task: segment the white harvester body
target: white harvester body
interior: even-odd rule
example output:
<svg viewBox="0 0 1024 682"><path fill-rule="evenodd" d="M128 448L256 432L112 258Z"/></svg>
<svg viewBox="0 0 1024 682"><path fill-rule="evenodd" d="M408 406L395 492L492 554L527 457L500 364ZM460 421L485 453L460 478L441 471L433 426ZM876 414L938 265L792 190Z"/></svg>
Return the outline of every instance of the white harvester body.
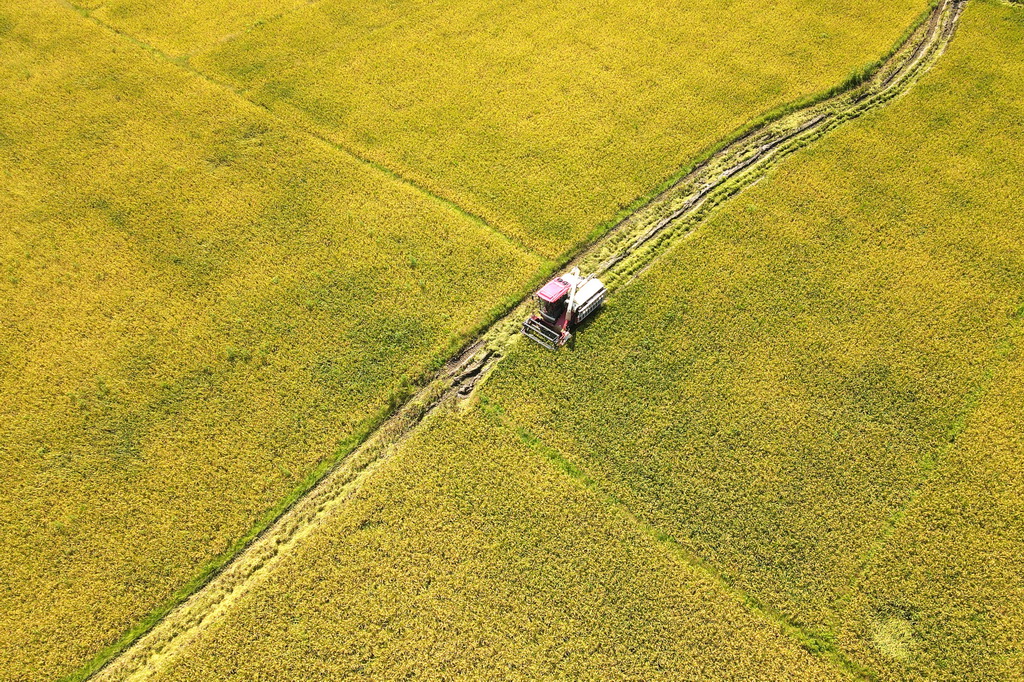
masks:
<svg viewBox="0 0 1024 682"><path fill-rule="evenodd" d="M581 323L596 312L604 302L607 292L603 284L595 276L581 277L577 267L572 270L551 280L537 292L536 296L540 303L539 313L533 315L524 322L522 329L523 334L545 347L551 349L564 345L571 336L570 329L574 329Z"/></svg>

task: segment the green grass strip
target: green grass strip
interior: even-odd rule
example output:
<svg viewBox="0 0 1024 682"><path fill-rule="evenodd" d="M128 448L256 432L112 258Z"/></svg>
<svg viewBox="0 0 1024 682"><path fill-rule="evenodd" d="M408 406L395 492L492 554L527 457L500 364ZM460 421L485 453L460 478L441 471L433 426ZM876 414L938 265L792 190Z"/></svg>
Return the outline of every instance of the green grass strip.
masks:
<svg viewBox="0 0 1024 682"><path fill-rule="evenodd" d="M826 90L778 106L738 128L726 137L702 150L685 166L675 171L648 192L638 197L618 211L615 215L599 224L579 242L568 249L558 261L567 262L628 217L676 184L696 168L730 145L793 112L814 106L837 95L850 91L871 79L910 39L917 30L928 21L938 6L938 0L931 0L929 5L902 34L885 54L873 62L853 70L842 82ZM1019 2L1024 0L1009 0Z"/></svg>
<svg viewBox="0 0 1024 682"><path fill-rule="evenodd" d="M276 505L264 513L253 527L226 550L203 565L198 573L140 621L122 634L117 640L103 648L79 669L61 678L58 682L80 682L87 679L147 633L169 613L212 580L247 547L320 482L382 424L405 405L419 386L426 385L447 362L530 295L537 286L626 218L675 184L698 166L739 139L795 111L814 105L859 86L878 72L883 66L929 18L938 4L934 1L913 23L885 55L869 65L853 71L843 82L824 91L777 107L744 125L725 138L707 148L649 192L635 199L554 260L546 260L525 288L507 297L487 313L482 321L470 330L452 337L445 351L438 353L413 380L404 376L392 392L387 405L344 440L335 453L311 470L295 488ZM783 615L735 588L724 575L707 566L675 540L633 516L623 503L599 489L596 482L552 449L552 460L568 474L599 494L609 503L619 507L647 532L695 566L700 567L745 603L778 623L812 652L835 660L839 667L857 677L865 677L864 669L836 649L829 637L806 632ZM176 65L222 88L226 87L189 67L186 59L173 59L159 50L111 27L80 8L63 1L66 7L159 58ZM496 231L478 216L381 166L360 157L355 158L393 176ZM331 141L320 139L329 145L351 154Z"/></svg>
<svg viewBox="0 0 1024 682"><path fill-rule="evenodd" d="M826 660L853 679L870 680L875 678L874 672L852 658L838 647L835 636L827 632L811 631L783 612L761 601L737 586L734 578L696 554L676 538L640 518L619 498L606 490L598 481L556 449L549 446L538 436L527 429L514 425L501 405L488 397L481 396L481 409L491 417L491 421L515 432L525 445L550 461L556 467L596 496L602 502L615 510L672 554L695 570L713 581L750 611L777 626L781 631L795 640L808 652Z"/></svg>

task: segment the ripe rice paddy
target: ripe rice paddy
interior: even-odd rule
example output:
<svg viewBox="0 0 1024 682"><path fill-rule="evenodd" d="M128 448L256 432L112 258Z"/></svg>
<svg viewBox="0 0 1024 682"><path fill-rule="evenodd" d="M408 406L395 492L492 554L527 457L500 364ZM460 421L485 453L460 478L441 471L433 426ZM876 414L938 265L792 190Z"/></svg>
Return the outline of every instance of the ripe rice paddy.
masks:
<svg viewBox="0 0 1024 682"><path fill-rule="evenodd" d="M252 27L308 4L309 0L182 0L172 2L157 0L69 0L70 4L93 17L176 58L180 58L228 40Z"/></svg>
<svg viewBox="0 0 1024 682"><path fill-rule="evenodd" d="M573 249L732 132L770 110L832 87L884 55L928 4L922 0L789 0L768 4L751 0L721 1L597 3L581 0L478 0L456 3L397 3L320 0L195 56L189 63L281 115L318 132L452 200L551 258Z"/></svg>
<svg viewBox="0 0 1024 682"><path fill-rule="evenodd" d="M359 439L415 381L549 265L722 138L773 106L825 89L884 52L924 6L914 2L650 5L619 12L585 3L418 5L193 2L186 5L119 0L78 13L60 4L9 2L0 7L0 215L9 228L0 235L0 483L0 673L17 680L66 675L218 565ZM973 1L952 49L908 95L803 151L738 198L616 296L570 350L556 355L523 346L504 362L466 414L437 414L355 497L158 673L172 679L218 679L266 674L317 675L557 676L823 678L872 670L882 678L1011 676L1019 667L1021 576L993 568L1019 557L1016 466L1020 323L1024 274L1018 213L1024 131L1021 9Z"/></svg>
<svg viewBox="0 0 1024 682"><path fill-rule="evenodd" d="M658 540L555 467L544 452L519 437L494 411L477 407L465 414L444 413L400 448L355 496L261 581L257 588L239 597L224 616L156 672L155 680L230 680L283 674L295 680L353 676L386 679L407 677L478 679L508 678L693 679L711 672L734 679L829 680L832 671L768 621L750 612L712 580L665 550Z"/></svg>
<svg viewBox="0 0 1024 682"><path fill-rule="evenodd" d="M979 414L977 404L1016 331L1024 286L1018 190L1024 177L1024 72L1015 53L1024 38L1019 9L991 3L972 3L949 53L903 98L808 147L721 210L678 248L614 297L607 310L581 335L573 352L553 355L525 346L505 364L484 390L516 420L597 480L630 509L716 566L725 578L823 637L857 648L838 634L859 619L848 609L863 569L931 471ZM910 664L935 673L949 665L954 676L998 667L1008 643L993 651L957 638L948 622L945 641L929 622L907 635L921 645ZM875 655L880 673L898 677L904 663ZM941 621L942 602L918 606ZM897 587L870 585L876 595ZM998 522L1013 526L1013 509Z"/></svg>
<svg viewBox="0 0 1024 682"><path fill-rule="evenodd" d="M1024 413L1021 396L1024 367L1020 350L1022 339L1019 332L1008 349L1008 357L992 369L992 379L961 433L903 513L893 533L868 566L853 603L854 623L846 636L857 644L865 657L880 660L875 666L892 668L894 679L1007 680L1017 678L1024 665L1020 639L1024 628L1024 576L1019 559L1024 552L1020 530L1024 525Z"/></svg>
<svg viewBox="0 0 1024 682"><path fill-rule="evenodd" d="M0 576L0 678L47 679L70 672L149 613L235 545L349 447L430 364L443 357L510 295L517 295L538 270L540 260L445 204L276 121L254 107L112 35L58 4L5 4L0 97L0 297Z"/></svg>
<svg viewBox="0 0 1024 682"><path fill-rule="evenodd" d="M1013 9L982 2L970 7L948 55L904 97L802 150L719 211L692 236L620 291L570 350L552 354L524 343L484 383L480 405L433 417L348 504L157 673L167 679L248 677L285 667L299 675L357 673L385 676L425 670L452 676L570 676L593 670L642 678L732 675L731 661L761 678L874 675L883 679L1011 677L1017 668L1020 576L1004 564L1019 555L1016 459L1024 256L1014 204L1024 167L1021 92L1024 76L1012 55L1024 29ZM738 627L720 608L738 603L789 640L824 656L796 660L784 644L773 657L783 669L725 648L707 628ZM694 579L715 589L680 599L671 593ZM630 558L619 559L621 532ZM761 634L727 638L759 642Z"/></svg>

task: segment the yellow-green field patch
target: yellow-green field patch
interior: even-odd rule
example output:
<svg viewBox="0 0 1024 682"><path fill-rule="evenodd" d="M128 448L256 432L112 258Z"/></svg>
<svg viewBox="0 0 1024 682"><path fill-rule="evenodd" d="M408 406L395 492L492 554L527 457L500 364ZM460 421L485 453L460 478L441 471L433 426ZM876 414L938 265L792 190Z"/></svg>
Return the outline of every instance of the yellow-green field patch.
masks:
<svg viewBox="0 0 1024 682"><path fill-rule="evenodd" d="M881 660L875 667L890 670L890 679L1015 680L1024 668L1024 571L1020 560L1024 553L1024 473L1024 362L1018 348L1007 361L996 368L997 375L954 446L931 476L929 485L907 509L895 531L872 563L855 599L853 610L858 616L848 638L869 657Z"/></svg>
<svg viewBox="0 0 1024 682"><path fill-rule="evenodd" d="M575 349L554 355L526 345L512 355L484 388L515 420L571 459L640 516L687 545L742 588L815 631L836 636L851 618L844 600L877 540L972 414L991 367L997 363L1024 301L1024 230L1019 209L1024 164L1024 70L1019 55L1024 33L1018 10L992 4L971 4L948 54L905 97L858 121L851 122L788 160L761 183L732 200L687 240L612 298L606 310L577 337ZM873 636L899 657L904 655L905 624L885 620ZM941 647L974 646L953 638Z"/></svg>
<svg viewBox="0 0 1024 682"><path fill-rule="evenodd" d="M169 2L162 0L68 0L71 4L93 17L174 57L186 56L190 53L233 38L253 26L276 18L309 3L309 0L176 0Z"/></svg>
<svg viewBox="0 0 1024 682"><path fill-rule="evenodd" d="M1015 332L998 351L1007 357L988 368L971 400L977 404L956 427L956 437L935 461L922 491L894 520L895 528L868 562L852 596L845 637L891 679L1007 680L1019 678L1024 666L1024 574L1020 569L1024 548L1024 476L1024 361L1021 356L1021 318L1024 314L1024 289L1015 278L1024 260L1024 223L1019 210L1010 209L996 222L986 204L997 209L1020 201L1024 112L1024 10L990 2L970 6L956 44L924 86L932 104L918 109L924 117L905 109L896 133L922 129L938 131L946 139L961 137L946 163L960 167L961 187L979 184L983 202L964 191L962 213L980 213L971 226L980 233L1002 232L997 225L1004 221L1017 228L1006 235L999 258L989 261L988 275L1015 285L1019 297L1010 314ZM969 251L970 241L951 247Z"/></svg>
<svg viewBox="0 0 1024 682"><path fill-rule="evenodd" d="M487 319L489 312L522 289L540 266L539 261L454 209L311 138L288 130L256 108L130 44L55 3L5 3L0 56L0 317L0 666L6 679L42 679L69 672L152 610L347 446L407 389L407 383Z"/></svg>
<svg viewBox="0 0 1024 682"><path fill-rule="evenodd" d="M768 4L747 0L704 0L682 3L635 1L609 4L570 0L514 0L441 3L323 0L260 26L191 60L194 66L243 90L246 95L284 116L302 119L327 136L445 196L549 256L562 253L680 170L702 151L767 110L829 88L883 55L926 7L924 0L793 0Z"/></svg>
<svg viewBox="0 0 1024 682"><path fill-rule="evenodd" d="M697 678L831 680L837 672L809 654L771 622L747 612L741 603L667 551L656 540L562 471L493 415L476 408L464 415L441 414L407 443L345 504L178 656L161 662L159 679L229 680L283 675L297 680L358 676L381 680L407 677L467 679L693 679Z"/></svg>
<svg viewBox="0 0 1024 682"><path fill-rule="evenodd" d="M8 0L0 6L0 483L0 678L37 679L69 674L226 555L358 440L423 375L546 267L541 256L563 253L727 133L770 107L824 88L884 52L922 3L791 0L769 9L744 0L613 7L572 2L439 5L318 3L172 3L119 0L86 8L111 31L63 4ZM1024 176L1024 15L1019 8L974 2L948 55L907 95L805 150L731 203L629 286L560 354L521 345L498 369L467 414L437 414L290 555L263 574L162 673L170 679L351 676L834 679L840 672L802 648L847 651L883 678L1012 678L1021 664L1019 555L1020 337L1024 284L1020 190ZM133 43L137 38L173 55L218 44L193 62L210 80ZM450 199L496 227L374 166L376 162Z"/></svg>

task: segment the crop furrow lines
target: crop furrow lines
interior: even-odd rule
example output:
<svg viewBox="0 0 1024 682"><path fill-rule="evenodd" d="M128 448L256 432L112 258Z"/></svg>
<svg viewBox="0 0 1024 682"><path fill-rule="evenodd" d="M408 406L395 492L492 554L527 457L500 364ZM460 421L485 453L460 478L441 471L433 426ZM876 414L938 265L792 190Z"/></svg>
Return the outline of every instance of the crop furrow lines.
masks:
<svg viewBox="0 0 1024 682"><path fill-rule="evenodd" d="M191 74L248 106L257 109L291 131L308 136L337 153L342 154L389 177L445 206L506 241L522 252L536 257L543 262L547 262L548 258L534 250L519 238L500 229L483 218L439 193L378 162L364 156L347 146L324 135L313 126L298 111L294 120L287 118L246 96L243 91L194 68L188 62L188 57L176 58L149 44L107 23L94 15L91 11L80 8L68 0L54 0L60 5L76 13L100 27L145 50L158 59L171 64Z"/></svg>
<svg viewBox="0 0 1024 682"><path fill-rule="evenodd" d="M950 424L946 441L921 462L921 473L913 483L912 488L906 498L885 520L880 531L868 549L861 558L857 570L851 577L844 592L838 597L837 604L841 605L853 598L858 588L868 576L877 558L906 517L907 513L935 477L940 467L957 444L959 437L966 429L973 415L994 382L999 372L1015 350L1024 327L1019 317L1008 324L1005 338L1000 342L992 357L982 371L973 389L964 396L959 412Z"/></svg>
<svg viewBox="0 0 1024 682"><path fill-rule="evenodd" d="M757 181L782 158L845 122L878 107L905 91L942 53L953 34L965 0L941 0L913 28L907 38L868 80L755 128L700 163L692 171L561 265L601 275L611 290L624 285L707 217L711 210L737 192ZM100 679L143 679L162 661L181 648L251 586L295 544L318 526L330 511L345 502L426 416L442 404L453 409L484 380L519 338L519 324L532 307L532 297L526 297L474 338L370 435L352 454L336 466L254 540L219 573L143 635L124 644L124 649L97 674ZM243 95L148 47L150 51L259 107ZM385 172L390 171L357 156L310 130L304 132ZM844 670L860 675L859 666L842 657L836 661ZM408 184L464 213L450 201L403 179ZM769 606L757 605L762 612L771 613ZM748 594L748 604L757 604Z"/></svg>
<svg viewBox="0 0 1024 682"><path fill-rule="evenodd" d="M707 560L673 535L665 532L636 514L627 504L612 493L585 469L542 440L539 436L511 422L500 405L492 401L484 408L496 415L503 426L518 434L522 441L576 481L605 504L615 509L634 526L650 537L664 549L698 573L714 582L719 588L742 604L750 611L772 624L801 644L806 650L828 661L849 677L862 680L874 679L874 673L826 638L805 628L784 612L768 604L736 585L735 581L718 566Z"/></svg>

